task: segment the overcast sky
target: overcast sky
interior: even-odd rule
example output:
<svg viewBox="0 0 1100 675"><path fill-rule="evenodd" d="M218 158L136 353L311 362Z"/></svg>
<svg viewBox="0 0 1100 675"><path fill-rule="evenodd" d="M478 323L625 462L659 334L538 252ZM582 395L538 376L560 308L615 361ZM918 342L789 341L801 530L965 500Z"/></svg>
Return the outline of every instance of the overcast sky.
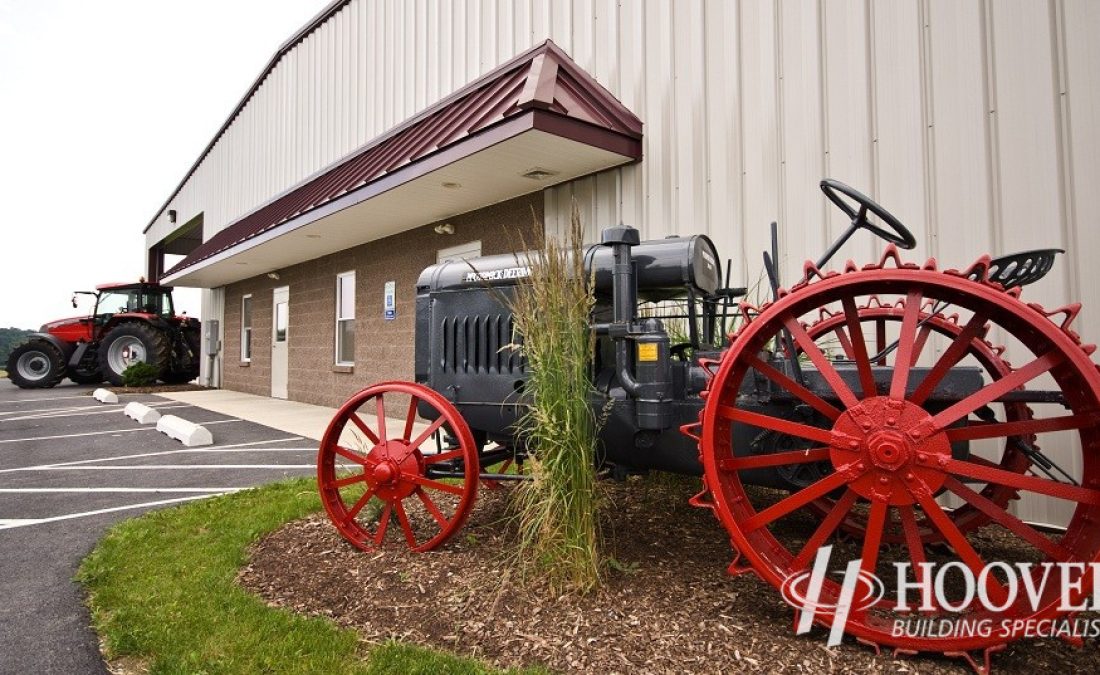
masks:
<svg viewBox="0 0 1100 675"><path fill-rule="evenodd" d="M101 0L0 0L0 327L36 328L46 321L76 314L69 303L71 291L110 281L135 281L146 270L142 231L281 43L325 6L328 0ZM177 291L177 305L198 316L198 291Z"/></svg>

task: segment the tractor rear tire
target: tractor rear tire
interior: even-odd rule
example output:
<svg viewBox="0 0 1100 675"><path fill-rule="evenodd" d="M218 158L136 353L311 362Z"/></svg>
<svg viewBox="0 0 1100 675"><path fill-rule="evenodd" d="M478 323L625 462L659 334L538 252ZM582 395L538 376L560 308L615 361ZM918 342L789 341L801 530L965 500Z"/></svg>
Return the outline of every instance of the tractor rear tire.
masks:
<svg viewBox="0 0 1100 675"><path fill-rule="evenodd" d="M123 373L131 365L141 360L156 367L158 371L158 378L167 371L171 352L168 340L164 332L144 323L128 322L119 325L109 331L102 341L98 349L98 359L101 373L113 385L121 387L124 383Z"/></svg>
<svg viewBox="0 0 1100 675"><path fill-rule="evenodd" d="M65 360L60 350L48 341L36 338L17 347L10 353L7 363L8 376L14 384L21 388L29 389L54 387L63 379L66 373Z"/></svg>

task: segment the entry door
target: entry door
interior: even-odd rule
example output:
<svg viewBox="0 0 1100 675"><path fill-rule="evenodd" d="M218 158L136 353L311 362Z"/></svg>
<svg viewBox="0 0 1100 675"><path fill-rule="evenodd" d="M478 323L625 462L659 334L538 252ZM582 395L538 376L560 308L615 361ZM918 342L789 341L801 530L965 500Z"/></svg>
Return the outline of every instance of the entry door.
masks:
<svg viewBox="0 0 1100 675"><path fill-rule="evenodd" d="M271 396L275 398L286 399L288 395L288 349L289 299L289 287L280 287L273 290L272 352L271 381Z"/></svg>

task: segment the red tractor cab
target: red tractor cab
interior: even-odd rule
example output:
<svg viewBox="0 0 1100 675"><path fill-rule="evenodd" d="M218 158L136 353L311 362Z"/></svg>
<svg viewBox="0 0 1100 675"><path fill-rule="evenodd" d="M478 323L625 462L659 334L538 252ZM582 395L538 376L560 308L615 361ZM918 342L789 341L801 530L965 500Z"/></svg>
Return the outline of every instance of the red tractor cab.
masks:
<svg viewBox="0 0 1100 675"><path fill-rule="evenodd" d="M115 283L98 285L95 292L78 290L73 297L73 307L77 307L76 294L86 294L95 296L95 306L90 316L62 319L44 324L38 332L11 352L7 365L10 379L21 388L46 388L55 386L66 376L78 384L94 384L106 380L115 385L123 384L123 374L128 367L139 362L149 363L158 369L158 379L168 383L183 383L198 377L200 357L200 322L196 319L176 314L172 299L172 288L142 281L135 283Z"/></svg>

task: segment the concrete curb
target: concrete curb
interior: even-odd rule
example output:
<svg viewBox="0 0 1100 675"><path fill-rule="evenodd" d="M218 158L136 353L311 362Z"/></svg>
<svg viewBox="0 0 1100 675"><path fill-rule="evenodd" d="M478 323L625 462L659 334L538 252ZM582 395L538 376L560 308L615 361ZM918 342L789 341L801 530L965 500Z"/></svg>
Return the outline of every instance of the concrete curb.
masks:
<svg viewBox="0 0 1100 675"><path fill-rule="evenodd" d="M93 398L101 403L110 404L118 404L118 396L113 392L104 388L98 388L93 393Z"/></svg>
<svg viewBox="0 0 1100 675"><path fill-rule="evenodd" d="M124 409L124 414L141 424L153 424L158 422L162 417L160 412L144 404L136 402L129 402Z"/></svg>
<svg viewBox="0 0 1100 675"><path fill-rule="evenodd" d="M180 442L185 446L190 447L213 445L212 433L206 428L173 415L164 415L157 423L156 430Z"/></svg>

